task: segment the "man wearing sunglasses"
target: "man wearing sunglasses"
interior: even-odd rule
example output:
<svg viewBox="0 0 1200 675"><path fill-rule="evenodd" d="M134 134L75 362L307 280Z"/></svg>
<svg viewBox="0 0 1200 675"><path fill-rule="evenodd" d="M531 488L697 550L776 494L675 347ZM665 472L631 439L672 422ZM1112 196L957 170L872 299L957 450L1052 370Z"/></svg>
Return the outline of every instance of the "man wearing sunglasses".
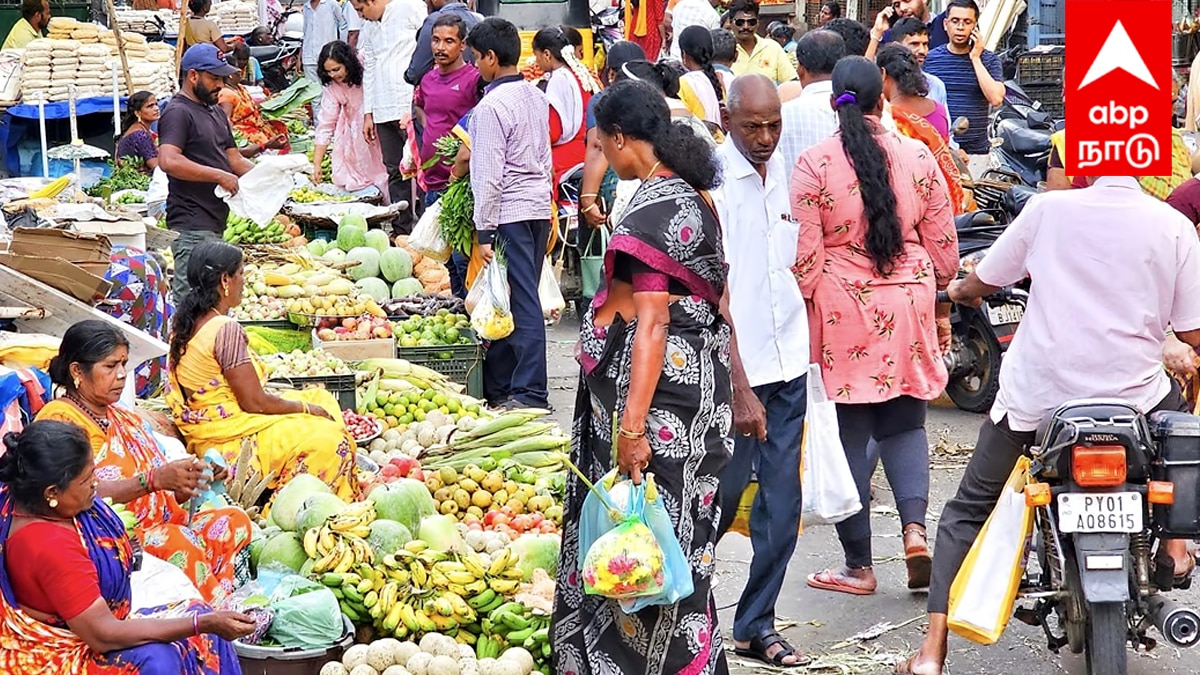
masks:
<svg viewBox="0 0 1200 675"><path fill-rule="evenodd" d="M759 4L754 0L735 0L730 6L728 12L732 17L733 31L737 40L737 58L732 68L736 76L751 74L761 74L779 84L798 79L797 72L783 47L774 40L757 35L759 20Z"/></svg>

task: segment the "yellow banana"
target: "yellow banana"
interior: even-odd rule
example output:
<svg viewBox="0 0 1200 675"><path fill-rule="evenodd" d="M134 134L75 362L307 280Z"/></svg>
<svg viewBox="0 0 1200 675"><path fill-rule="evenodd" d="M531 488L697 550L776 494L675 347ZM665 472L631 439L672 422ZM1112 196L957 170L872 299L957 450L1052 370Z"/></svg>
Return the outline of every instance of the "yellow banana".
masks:
<svg viewBox="0 0 1200 675"><path fill-rule="evenodd" d="M483 566L482 561L476 553L470 553L460 558L461 562L465 569L477 578L481 578L487 573L487 569Z"/></svg>
<svg viewBox="0 0 1200 675"><path fill-rule="evenodd" d="M524 579L524 572L521 570L514 567L506 570L500 576L505 579L520 581Z"/></svg>
<svg viewBox="0 0 1200 675"><path fill-rule="evenodd" d="M416 620L420 629L425 632L434 632L440 629L439 625L433 621L429 615L423 610L415 610L415 614ZM457 623L453 626L448 626L444 629L440 630L447 630L452 627L456 627Z"/></svg>
<svg viewBox="0 0 1200 675"><path fill-rule="evenodd" d="M455 612L453 606L447 598L443 596L437 599L434 604L434 612L439 615L446 617L453 616Z"/></svg>
<svg viewBox="0 0 1200 675"><path fill-rule="evenodd" d="M437 588L446 588L450 583L446 575L436 569L432 569L429 573L430 582Z"/></svg>
<svg viewBox="0 0 1200 675"><path fill-rule="evenodd" d="M373 590L373 584L372 580L368 578L364 578L363 580L356 585L358 592L365 595Z"/></svg>
<svg viewBox="0 0 1200 675"><path fill-rule="evenodd" d="M405 569L388 570L388 578L402 585L408 585L411 580L411 574L409 570Z"/></svg>
<svg viewBox="0 0 1200 675"><path fill-rule="evenodd" d="M322 557L313 564L313 572L318 573L326 572L332 569L337 563L340 557L341 552L337 546L334 546Z"/></svg>
<svg viewBox="0 0 1200 675"><path fill-rule="evenodd" d="M370 609L378 605L379 597L378 593L373 590L371 590L364 595L363 606Z"/></svg>
<svg viewBox="0 0 1200 675"><path fill-rule="evenodd" d="M465 566L460 562L451 560L439 561L433 565L434 568L443 573L448 575L452 572L465 572L466 570Z"/></svg>
<svg viewBox="0 0 1200 675"><path fill-rule="evenodd" d="M494 578L489 581L490 588L501 595L508 595L516 591L520 583L519 581L508 579Z"/></svg>
<svg viewBox="0 0 1200 675"><path fill-rule="evenodd" d="M360 519L366 517L368 521L373 521L376 517L376 511L374 503L370 501L362 501L349 504L336 514L334 518L340 519L344 518L349 519Z"/></svg>
<svg viewBox="0 0 1200 675"><path fill-rule="evenodd" d="M445 577L452 583L462 585L470 583L477 580L477 577L464 569L461 571L454 571L445 573Z"/></svg>
<svg viewBox="0 0 1200 675"><path fill-rule="evenodd" d="M339 559L337 565L332 569L336 573L347 573L355 563L354 550L343 542L339 548L343 551Z"/></svg>
<svg viewBox="0 0 1200 675"><path fill-rule="evenodd" d="M508 567L511 556L511 551L506 548L498 552L496 556L492 560L488 570L488 574L494 576L500 575Z"/></svg>
<svg viewBox="0 0 1200 675"><path fill-rule="evenodd" d="M452 582L448 585L446 590L450 593L456 594L461 596L472 595L467 590L463 584L457 584Z"/></svg>
<svg viewBox="0 0 1200 675"><path fill-rule="evenodd" d="M402 603L398 606L400 609L400 616L401 620L410 631L415 632L422 630L415 611L411 605L407 603Z"/></svg>
<svg viewBox="0 0 1200 675"><path fill-rule="evenodd" d="M404 545L405 550L413 554L421 553L423 551L428 548L428 544L422 540L411 540Z"/></svg>
<svg viewBox="0 0 1200 675"><path fill-rule="evenodd" d="M336 538L327 526L323 526L320 530L318 537L318 551L325 555L329 553L336 547Z"/></svg>
<svg viewBox="0 0 1200 675"><path fill-rule="evenodd" d="M305 552L308 557L315 560L320 557L319 551L317 546L320 532L318 528L312 528L305 532L303 540L303 547Z"/></svg>
<svg viewBox="0 0 1200 675"><path fill-rule="evenodd" d="M423 588L427 587L429 580L428 573L424 566L417 562L413 562L409 567L411 575L411 581L413 585L419 588Z"/></svg>
<svg viewBox="0 0 1200 675"><path fill-rule="evenodd" d="M478 579L468 584L464 585L464 589L468 592L464 595L474 596L484 592L489 588L486 580L482 579Z"/></svg>
<svg viewBox="0 0 1200 675"><path fill-rule="evenodd" d="M447 559L447 554L444 552L430 550L426 550L417 554L417 558L428 567L432 567L438 563Z"/></svg>
<svg viewBox="0 0 1200 675"><path fill-rule="evenodd" d="M382 623L382 627L386 633L394 633L402 620L402 609L407 606L402 604L398 604L391 608L385 617Z"/></svg>
<svg viewBox="0 0 1200 675"><path fill-rule="evenodd" d="M435 614L429 617L430 622L435 626L436 630L443 632L450 631L458 628L459 625L455 618ZM419 613L418 620L420 620L420 615Z"/></svg>

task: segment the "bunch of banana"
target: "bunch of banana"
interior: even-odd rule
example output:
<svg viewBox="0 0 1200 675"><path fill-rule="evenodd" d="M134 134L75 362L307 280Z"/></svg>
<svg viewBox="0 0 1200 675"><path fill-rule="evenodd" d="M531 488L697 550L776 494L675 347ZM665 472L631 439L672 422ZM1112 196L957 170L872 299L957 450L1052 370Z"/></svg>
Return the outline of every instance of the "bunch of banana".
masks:
<svg viewBox="0 0 1200 675"><path fill-rule="evenodd" d="M121 503L114 503L112 499L107 497L102 500L118 515L124 526L127 535L132 537L138 524L136 515L129 511L126 505Z"/></svg>
<svg viewBox="0 0 1200 675"><path fill-rule="evenodd" d="M507 647L523 647L531 653L539 664L549 661L551 650L549 640L550 616L534 613L519 602L512 601L501 604L479 622L483 632L477 639L475 644L477 658L497 658Z"/></svg>
<svg viewBox="0 0 1200 675"><path fill-rule="evenodd" d="M306 532L303 538L303 547L306 553L313 561L312 574L322 574L329 572L344 574L364 563L368 568L375 561L375 553L364 537L348 530L335 530L332 520L319 528L313 528Z"/></svg>
<svg viewBox="0 0 1200 675"><path fill-rule="evenodd" d="M361 501L350 504L328 519L327 524L335 533L346 534L365 539L370 535L370 526L375 520L377 515L374 503L370 501Z"/></svg>

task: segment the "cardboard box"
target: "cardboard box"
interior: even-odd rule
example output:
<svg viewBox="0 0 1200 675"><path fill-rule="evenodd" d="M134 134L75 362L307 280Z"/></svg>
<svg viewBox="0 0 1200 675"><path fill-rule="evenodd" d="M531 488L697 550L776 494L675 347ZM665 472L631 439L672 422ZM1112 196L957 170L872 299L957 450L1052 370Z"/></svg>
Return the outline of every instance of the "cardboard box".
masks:
<svg viewBox="0 0 1200 675"><path fill-rule="evenodd" d="M111 255L111 242L105 235L45 228L17 228L14 232L9 249L11 253L23 256L54 257L71 262L101 262L108 263Z"/></svg>
<svg viewBox="0 0 1200 675"><path fill-rule="evenodd" d="M76 265L62 259L37 256L19 255L10 252L0 254L0 264L15 270L68 294L85 303L92 304L106 296L112 285L101 276L97 276Z"/></svg>
<svg viewBox="0 0 1200 675"><path fill-rule="evenodd" d="M370 358L396 358L396 342L394 338L385 338L365 340L345 340L322 342L317 336L315 328L312 332L312 341L313 347L324 351L345 361L358 361Z"/></svg>
<svg viewBox="0 0 1200 675"><path fill-rule="evenodd" d="M72 224L73 229L80 233L101 235L109 239L110 244L136 248L145 252L147 243L146 236L147 226L141 221L120 220L112 221L91 220L93 221L77 221Z"/></svg>

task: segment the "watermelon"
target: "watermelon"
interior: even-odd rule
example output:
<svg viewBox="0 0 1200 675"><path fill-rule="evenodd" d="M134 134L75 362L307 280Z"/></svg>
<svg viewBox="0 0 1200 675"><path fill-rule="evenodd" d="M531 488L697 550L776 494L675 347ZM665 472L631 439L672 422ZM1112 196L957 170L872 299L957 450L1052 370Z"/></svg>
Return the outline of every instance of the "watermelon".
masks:
<svg viewBox="0 0 1200 675"><path fill-rule="evenodd" d="M396 522L382 519L377 519L370 524L370 535L366 538L377 558L394 553L402 548L407 543L412 540L412 535L406 527Z"/></svg>
<svg viewBox="0 0 1200 675"><path fill-rule="evenodd" d="M346 262L356 261L360 264L347 268L346 273L352 280L357 281L370 277L377 277L379 273L379 253L375 249L365 246L360 246L349 251L346 256Z"/></svg>
<svg viewBox="0 0 1200 675"><path fill-rule="evenodd" d="M381 253L380 262L380 268L383 278L390 282L395 282L410 277L412 273L412 259L408 252L399 248L389 248Z"/></svg>
<svg viewBox="0 0 1200 675"><path fill-rule="evenodd" d="M333 493L332 489L318 478L310 474L297 474L284 487L277 492L271 507L271 518L279 527L286 531L292 531L296 529L298 516L307 499L314 494L321 493Z"/></svg>
<svg viewBox="0 0 1200 675"><path fill-rule="evenodd" d="M339 222L339 228L345 226L351 226L360 228L365 231L369 227L366 218L362 215L358 213L348 213L343 216Z"/></svg>
<svg viewBox="0 0 1200 675"><path fill-rule="evenodd" d="M336 244L339 249L347 253L355 248L366 246L366 230L352 225L343 225L338 228Z"/></svg>
<svg viewBox="0 0 1200 675"><path fill-rule="evenodd" d="M320 256L324 255L329 248L329 244L326 240L316 239L307 244L307 249L312 255L320 257Z"/></svg>
<svg viewBox="0 0 1200 675"><path fill-rule="evenodd" d="M322 492L311 495L307 498L298 514L296 532L302 535L310 529L323 525L329 517L338 513L347 505L336 495Z"/></svg>
<svg viewBox="0 0 1200 675"><path fill-rule="evenodd" d="M330 248L321 256L323 259L332 263L339 263L344 262L347 254L339 248L335 246Z"/></svg>
<svg viewBox="0 0 1200 675"><path fill-rule="evenodd" d="M355 282L355 286L363 293L373 298L377 303L381 303L389 299L389 287L387 283L378 277L366 277Z"/></svg>
<svg viewBox="0 0 1200 675"><path fill-rule="evenodd" d="M301 538L295 532L282 532L269 540L263 547L259 556L258 569L270 569L274 567L281 567L297 573L308 559L303 547Z"/></svg>
<svg viewBox="0 0 1200 675"><path fill-rule="evenodd" d="M391 243L387 234L382 229L372 229L367 231L365 237L366 245L376 250L382 254L391 247Z"/></svg>
<svg viewBox="0 0 1200 675"><path fill-rule="evenodd" d="M368 499L376 504L377 518L396 522L404 526L410 533L418 531L422 518L435 513L435 506L432 496L424 483L413 479L402 478L388 484L380 484L369 493Z"/></svg>
<svg viewBox="0 0 1200 675"><path fill-rule="evenodd" d="M424 292L424 288L420 281L414 278L405 278L395 282L392 288L392 298L402 298L417 295Z"/></svg>

